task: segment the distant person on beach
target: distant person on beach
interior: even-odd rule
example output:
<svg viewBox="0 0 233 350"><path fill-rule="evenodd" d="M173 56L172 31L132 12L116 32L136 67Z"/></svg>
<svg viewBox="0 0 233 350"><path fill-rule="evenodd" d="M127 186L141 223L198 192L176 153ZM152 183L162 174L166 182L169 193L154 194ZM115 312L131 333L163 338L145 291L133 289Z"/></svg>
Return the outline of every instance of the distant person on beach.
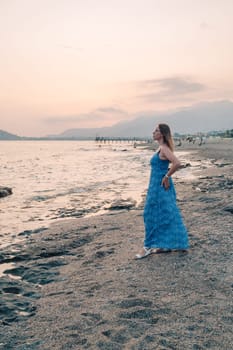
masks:
<svg viewBox="0 0 233 350"><path fill-rule="evenodd" d="M145 203L144 213L145 236L143 249L136 255L136 259L144 258L154 253L167 253L176 250L186 251L189 247L187 231L184 224L178 207L176 203L176 194L173 182L171 176L179 169L181 165L174 153L174 145L169 126L166 124L159 124L155 129L153 133L153 139L158 142L159 146L157 151L151 159L151 172L148 190Z"/></svg>

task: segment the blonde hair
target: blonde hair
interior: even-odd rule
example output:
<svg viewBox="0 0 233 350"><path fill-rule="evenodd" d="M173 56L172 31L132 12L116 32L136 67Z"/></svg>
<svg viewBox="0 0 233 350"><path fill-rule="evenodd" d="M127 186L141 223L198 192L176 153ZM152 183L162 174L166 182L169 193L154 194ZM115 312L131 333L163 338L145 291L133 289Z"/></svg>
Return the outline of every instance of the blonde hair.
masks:
<svg viewBox="0 0 233 350"><path fill-rule="evenodd" d="M158 125L161 135L162 133L164 143L169 147L171 151L174 151L174 144L173 139L171 133L170 127L166 124L161 123L161 124Z"/></svg>

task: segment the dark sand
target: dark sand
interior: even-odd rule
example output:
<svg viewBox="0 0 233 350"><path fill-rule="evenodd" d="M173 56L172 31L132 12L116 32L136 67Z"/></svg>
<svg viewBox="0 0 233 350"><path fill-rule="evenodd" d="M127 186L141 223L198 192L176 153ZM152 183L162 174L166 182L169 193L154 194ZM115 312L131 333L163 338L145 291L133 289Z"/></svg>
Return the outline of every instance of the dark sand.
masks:
<svg viewBox="0 0 233 350"><path fill-rule="evenodd" d="M1 263L15 263L0 280L1 290L0 317L0 349L44 349L52 350L73 349L133 350L166 349L194 350L205 349L228 350L232 349L233 304L232 300L233 278L233 256L232 252L233 232L233 178L232 173L233 141L209 142L204 145L183 145L179 149L189 149L193 160L212 158L212 166L208 168L202 165L198 171L200 177L191 182L177 182L176 187L179 205L189 232L191 248L188 253L175 252L167 254L152 255L142 260L134 260L134 256L142 246L144 232L142 210L118 211L85 219L75 219L52 225L49 229L26 235L26 243L23 247L19 244L7 251L0 252Z"/></svg>

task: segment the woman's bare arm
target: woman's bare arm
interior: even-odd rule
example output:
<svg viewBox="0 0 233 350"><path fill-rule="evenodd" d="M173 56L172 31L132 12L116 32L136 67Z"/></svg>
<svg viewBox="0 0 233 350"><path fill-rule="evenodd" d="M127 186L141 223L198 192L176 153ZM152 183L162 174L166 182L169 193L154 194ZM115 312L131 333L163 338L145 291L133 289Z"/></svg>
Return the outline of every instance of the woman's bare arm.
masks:
<svg viewBox="0 0 233 350"><path fill-rule="evenodd" d="M181 166L181 164L177 157L175 155L169 148L168 146L164 145L163 144L160 148L160 155L161 159L166 159L170 161L171 165L171 166L167 173L162 180L162 181L161 185L165 187L165 189L168 189L170 185L169 182L169 177L175 173Z"/></svg>

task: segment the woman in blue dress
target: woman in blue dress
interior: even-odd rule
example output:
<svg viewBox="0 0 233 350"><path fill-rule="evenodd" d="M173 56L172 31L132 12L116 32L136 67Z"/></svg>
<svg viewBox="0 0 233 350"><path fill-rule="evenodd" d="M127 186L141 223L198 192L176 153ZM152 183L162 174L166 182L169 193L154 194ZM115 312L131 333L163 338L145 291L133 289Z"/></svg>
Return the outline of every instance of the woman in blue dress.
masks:
<svg viewBox="0 0 233 350"><path fill-rule="evenodd" d="M173 141L170 129L167 124L159 124L155 129L153 133L153 139L158 142L159 146L158 150L151 159L151 172L148 190L145 203L144 212L145 237L144 242L144 246L140 253L136 255L137 260L143 258L153 253L159 253L170 252L173 250L177 250L186 251L189 247L187 230L186 229L181 216L180 211L176 203L176 194L173 182L171 177L181 166L180 162L173 152L174 150Z"/></svg>

